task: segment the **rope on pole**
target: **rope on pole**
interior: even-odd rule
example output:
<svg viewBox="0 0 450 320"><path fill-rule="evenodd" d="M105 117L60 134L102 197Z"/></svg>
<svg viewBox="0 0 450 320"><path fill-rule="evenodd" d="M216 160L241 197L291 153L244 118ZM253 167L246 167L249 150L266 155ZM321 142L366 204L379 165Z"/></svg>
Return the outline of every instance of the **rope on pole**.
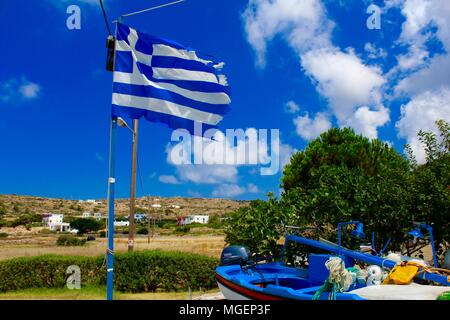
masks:
<svg viewBox="0 0 450 320"><path fill-rule="evenodd" d="M109 25L105 9L104 8L104 4L103 6L102 0L99 0L99 1L103 14L106 26L108 30L108 32L110 36L112 35Z"/></svg>
<svg viewBox="0 0 450 320"><path fill-rule="evenodd" d="M127 17L138 14L143 13L145 12L154 10L168 6L169 6L186 1L187 0L180 0L172 2L157 6L149 8L134 12L126 14L123 14L122 17Z"/></svg>

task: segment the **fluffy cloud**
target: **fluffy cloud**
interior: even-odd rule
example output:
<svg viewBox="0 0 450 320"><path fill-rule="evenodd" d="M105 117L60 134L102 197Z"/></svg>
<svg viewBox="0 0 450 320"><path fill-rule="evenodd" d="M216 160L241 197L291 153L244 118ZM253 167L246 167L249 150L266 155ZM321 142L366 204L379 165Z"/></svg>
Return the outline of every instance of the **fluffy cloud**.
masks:
<svg viewBox="0 0 450 320"><path fill-rule="evenodd" d="M291 100L292 101L288 101L285 105L285 112L288 113L294 114L300 111L300 108L298 104Z"/></svg>
<svg viewBox="0 0 450 320"><path fill-rule="evenodd" d="M352 116L355 109L361 105L378 104L381 98L380 87L386 82L382 76L379 68L364 65L359 58L352 52L344 52L334 49L321 49L310 51L302 56L302 66L307 74L319 83L317 86L319 92L329 100L330 106L340 125L345 125Z"/></svg>
<svg viewBox="0 0 450 320"><path fill-rule="evenodd" d="M198 184L208 184L237 183L239 176L238 167L246 165L258 166L262 175L270 175L279 173L283 166L288 162L291 155L295 150L290 146L280 141L278 132L266 131L267 135L253 127L246 130L236 130L224 133L217 130L213 140L196 136L192 137L188 135L184 137L181 142L174 145L169 144L166 149L168 163L176 167L176 177L179 182L192 182ZM170 183L169 178L164 177L162 182ZM177 142L177 137L172 139Z"/></svg>
<svg viewBox="0 0 450 320"><path fill-rule="evenodd" d="M315 138L325 131L331 128L332 125L327 115L323 113L317 113L314 118L310 118L309 114L306 113L302 116L295 117L293 121L296 127L297 134L305 140L311 140Z"/></svg>
<svg viewBox="0 0 450 320"><path fill-rule="evenodd" d="M259 191L258 187L256 185L252 184L247 184L249 185L243 187L236 184L222 184L215 188L212 193L212 196L217 197L230 197L230 198L238 196L243 194L250 193L258 193Z"/></svg>
<svg viewBox="0 0 450 320"><path fill-rule="evenodd" d="M202 165L177 165L176 170L177 174L180 180L187 182L192 182L198 184L217 184L225 182L237 182L238 178L238 171L237 166L227 165Z"/></svg>
<svg viewBox="0 0 450 320"><path fill-rule="evenodd" d="M278 35L282 36L293 50L298 53L301 63L301 67L317 86L318 92L328 100L331 113L337 118L339 125L343 126L352 123L365 130L361 133L373 136L373 132L380 126L384 125L389 119L382 123L378 121L363 122L367 117L354 117L354 112L359 108L365 106L378 108L382 94L382 87L386 81L381 71L378 67L366 65L351 49L345 52L334 46L331 40L331 35L334 25L327 17L325 8L320 0L250 0L243 16L248 41L256 52L258 66L264 66L267 43Z"/></svg>
<svg viewBox="0 0 450 320"><path fill-rule="evenodd" d="M330 45L330 35L334 24L325 17L325 10L321 2L316 0L250 0L246 9L243 14L247 38L249 42L255 50L257 55L257 64L261 66L265 66L265 55L268 41L272 40L277 34L280 34L299 51L304 51L314 48L324 47Z"/></svg>
<svg viewBox="0 0 450 320"><path fill-rule="evenodd" d="M420 130L431 132L438 133L436 128L435 121L439 119L450 121L450 89L446 88L442 88L436 91L428 91L416 97L406 104L401 107L401 119L396 123L399 133L399 137L406 139L408 144L410 144L418 162L422 164L425 160L425 152L422 145L418 139L417 134Z"/></svg>
<svg viewBox="0 0 450 320"><path fill-rule="evenodd" d="M0 100L7 102L12 102L30 100L38 98L41 91L41 86L28 80L24 76L20 78L11 78L0 84Z"/></svg>
<svg viewBox="0 0 450 320"><path fill-rule="evenodd" d="M398 65L395 70L401 79L395 88L396 95L410 98L410 102L402 106L400 119L396 124L398 131L398 136L405 139L410 144L418 162L423 163L425 159L425 152L417 136L419 130L438 132L434 122L439 119L450 121L450 22L450 7L447 1L435 0L404 0L395 2L391 7L399 7L406 19L402 26L402 30L398 43L407 47L407 53L398 57ZM426 44L432 40L439 40L445 52L432 56Z"/></svg>
<svg viewBox="0 0 450 320"><path fill-rule="evenodd" d="M160 175L159 177L159 181L166 184L179 184L181 183L175 176L171 175Z"/></svg>
<svg viewBox="0 0 450 320"><path fill-rule="evenodd" d="M388 109L382 106L379 106L378 110L370 110L368 107L364 106L357 109L352 118L348 121L348 125L352 127L357 133L361 133L369 138L378 138L377 128L384 125L388 122L390 118Z"/></svg>

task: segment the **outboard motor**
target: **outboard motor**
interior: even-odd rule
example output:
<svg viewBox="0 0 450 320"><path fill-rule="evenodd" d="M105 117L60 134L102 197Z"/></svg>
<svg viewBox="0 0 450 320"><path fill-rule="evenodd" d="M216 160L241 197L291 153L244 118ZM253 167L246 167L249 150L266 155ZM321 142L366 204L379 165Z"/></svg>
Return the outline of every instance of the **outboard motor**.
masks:
<svg viewBox="0 0 450 320"><path fill-rule="evenodd" d="M234 246L230 246L223 249L222 254L221 252L220 266L237 265L241 265L246 262L248 261L250 253L249 249L243 246L239 246L235 245Z"/></svg>

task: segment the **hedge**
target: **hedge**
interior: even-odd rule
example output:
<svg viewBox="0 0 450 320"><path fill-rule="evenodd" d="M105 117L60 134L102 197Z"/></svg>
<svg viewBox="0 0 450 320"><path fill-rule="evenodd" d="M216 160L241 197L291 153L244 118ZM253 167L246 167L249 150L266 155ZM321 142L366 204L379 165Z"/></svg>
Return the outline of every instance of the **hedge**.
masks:
<svg viewBox="0 0 450 320"><path fill-rule="evenodd" d="M210 289L215 287L214 269L218 264L218 260L214 258L193 254L177 252L165 252L156 250L154 251L140 251L122 254L115 254L115 275L114 284L116 290L124 292L153 292L157 290L168 291L191 290ZM81 285L106 285L106 268L104 264L104 256L94 257L61 256L49 255L45 256L16 258L8 260L0 261L0 292L10 291L31 288L63 288L69 275L65 274L69 265L79 265L81 272Z"/></svg>

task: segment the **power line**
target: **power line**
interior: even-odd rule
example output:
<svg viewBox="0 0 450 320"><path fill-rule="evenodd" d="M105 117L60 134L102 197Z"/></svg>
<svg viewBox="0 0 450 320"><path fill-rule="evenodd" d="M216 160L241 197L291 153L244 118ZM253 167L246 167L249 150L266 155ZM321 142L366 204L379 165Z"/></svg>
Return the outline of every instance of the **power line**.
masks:
<svg viewBox="0 0 450 320"><path fill-rule="evenodd" d="M172 5L186 1L187 0L180 0L172 2L157 6L149 8L134 12L122 15L121 17L126 17L142 13L149 11L154 10L168 6Z"/></svg>
<svg viewBox="0 0 450 320"><path fill-rule="evenodd" d="M108 30L108 32L110 36L112 35L109 25L107 17L106 12L103 5L102 0L99 0L99 1L103 14L106 26Z"/></svg>

